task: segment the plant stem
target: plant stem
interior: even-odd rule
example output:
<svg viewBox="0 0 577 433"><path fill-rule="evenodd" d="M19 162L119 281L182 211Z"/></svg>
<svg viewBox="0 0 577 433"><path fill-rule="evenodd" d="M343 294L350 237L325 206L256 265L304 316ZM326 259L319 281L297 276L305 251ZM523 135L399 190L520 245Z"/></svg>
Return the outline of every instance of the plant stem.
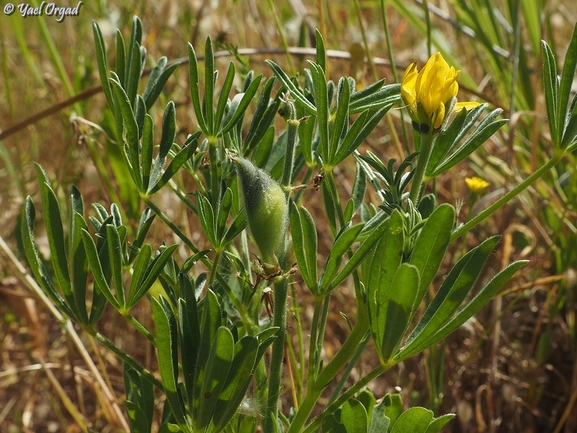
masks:
<svg viewBox="0 0 577 433"><path fill-rule="evenodd" d="M551 159L518 185L472 219L454 231L451 237L451 242L465 234L475 226L491 215L509 201L515 197L532 184L533 182L541 177L558 163L566 154L563 152L558 152Z"/></svg>
<svg viewBox="0 0 577 433"><path fill-rule="evenodd" d="M138 331L151 343L156 347L156 341L154 336L133 316L128 312L124 313L125 312L121 312L122 316Z"/></svg>
<svg viewBox="0 0 577 433"><path fill-rule="evenodd" d="M336 411L339 407L371 381L385 372L395 364L388 365L380 365L358 381L335 401L331 404L327 406L321 414L314 418L312 422L301 432L305 433L309 433L314 431L320 427L324 418Z"/></svg>
<svg viewBox="0 0 577 433"><path fill-rule="evenodd" d="M309 345L309 357L308 364L307 383L311 384L315 382L318 371L319 362L320 358L320 353L317 353L317 345L318 335L320 312L322 308L322 299L318 298L315 298L314 310L311 327L311 331Z"/></svg>
<svg viewBox="0 0 577 433"><path fill-rule="evenodd" d="M367 334L367 338L360 343L355 354L351 359L345 371L339 381L329 400L329 405L331 405L337 398L339 394L344 387L349 377L351 372L355 366L358 360L364 351L366 346L370 340Z"/></svg>
<svg viewBox="0 0 577 433"><path fill-rule="evenodd" d="M368 317L365 315L359 315L358 320L347 339L334 357L320 373L314 382L309 384L306 395L287 433L300 433L309 416L326 386L330 383L343 367L354 355L361 341L365 338L369 328ZM341 399L338 399L335 404L340 401L342 405Z"/></svg>
<svg viewBox="0 0 577 433"><path fill-rule="evenodd" d="M274 285L274 313L273 326L279 327L276 338L272 344L270 364L268 393L264 424L264 432L273 432L276 422L278 411L278 402L281 390L281 382L283 366L286 328L287 306L288 278L284 277Z"/></svg>
<svg viewBox="0 0 577 433"><path fill-rule="evenodd" d="M83 329L107 348L114 353L132 368L138 372L147 380L164 393L164 387L161 381L156 378L150 371L145 368L137 361L113 343L107 338L91 327L85 326Z"/></svg>
<svg viewBox="0 0 577 433"><path fill-rule="evenodd" d="M409 198L413 203L416 208L418 206L422 193L425 176L425 172L432 152L434 137L431 132L431 134L421 135L420 151L414 176L412 182Z"/></svg>

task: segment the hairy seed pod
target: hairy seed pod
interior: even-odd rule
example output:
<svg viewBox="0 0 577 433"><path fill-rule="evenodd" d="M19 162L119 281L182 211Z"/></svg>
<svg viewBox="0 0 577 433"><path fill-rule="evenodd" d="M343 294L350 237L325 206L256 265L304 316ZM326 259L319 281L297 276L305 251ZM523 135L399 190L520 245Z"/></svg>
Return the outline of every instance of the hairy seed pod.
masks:
<svg viewBox="0 0 577 433"><path fill-rule="evenodd" d="M264 260L271 260L273 253L277 253L286 232L288 217L288 209L285 195L280 185L265 172L246 159L236 156L232 158L236 165L244 200L248 224L256 244L260 250Z"/></svg>

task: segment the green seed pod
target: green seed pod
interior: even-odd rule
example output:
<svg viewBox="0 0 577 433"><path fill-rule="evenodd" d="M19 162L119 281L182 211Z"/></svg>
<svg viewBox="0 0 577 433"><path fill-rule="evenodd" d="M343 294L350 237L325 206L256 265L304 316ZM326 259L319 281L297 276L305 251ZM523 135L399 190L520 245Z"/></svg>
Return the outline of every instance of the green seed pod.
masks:
<svg viewBox="0 0 577 433"><path fill-rule="evenodd" d="M264 260L271 260L273 253L277 253L285 235L288 221L288 209L285 195L280 185L265 172L246 159L236 156L232 158L236 165L244 200L248 224L254 239L261 252Z"/></svg>

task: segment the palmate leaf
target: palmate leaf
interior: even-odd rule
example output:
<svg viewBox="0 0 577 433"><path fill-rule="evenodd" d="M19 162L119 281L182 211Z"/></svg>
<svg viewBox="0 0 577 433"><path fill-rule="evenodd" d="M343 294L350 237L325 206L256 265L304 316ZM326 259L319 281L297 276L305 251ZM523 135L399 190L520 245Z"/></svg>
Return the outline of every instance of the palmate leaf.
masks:
<svg viewBox="0 0 577 433"><path fill-rule="evenodd" d="M529 261L517 261L508 266L500 272L468 302L458 310L454 316L436 328L435 332L426 338L420 338L416 337L408 344L401 348L399 352L395 355L395 359L400 360L405 359L427 348L449 335L465 322L484 306L513 275L520 269L526 265Z"/></svg>
<svg viewBox="0 0 577 433"><path fill-rule="evenodd" d="M349 105L351 89L351 82L344 77L339 80L337 88L336 108L334 112L331 116L333 118L329 148L329 155L327 159L328 163L333 164L334 158L338 148L339 142L348 129L349 113Z"/></svg>
<svg viewBox="0 0 577 433"><path fill-rule="evenodd" d="M425 340L433 334L441 327L445 324L461 304L477 279L488 257L494 248L500 237L496 236L485 241L462 257L451 270L437 292L436 296L428 306L423 316L405 343L406 347L419 343L419 340Z"/></svg>
<svg viewBox="0 0 577 433"><path fill-rule="evenodd" d="M319 281L319 291L323 293L328 290L331 282L347 252L355 241L356 240L364 225L363 223L352 226L344 226L336 238L330 252L323 272Z"/></svg>
<svg viewBox="0 0 577 433"><path fill-rule="evenodd" d="M201 105L199 81L199 73L197 56L192 44L188 43L189 63L189 74L191 98L198 124L204 134L209 135L209 131Z"/></svg>
<svg viewBox="0 0 577 433"><path fill-rule="evenodd" d="M400 90L400 84L393 84L387 85L372 93L367 92L370 88L372 90L377 88L380 83L381 87L385 80L380 81L358 92L356 92L351 95L350 114L356 114L367 110L374 111L378 110L386 106L392 106L399 103L401 101Z"/></svg>
<svg viewBox="0 0 577 433"><path fill-rule="evenodd" d="M219 136L223 135L230 131L242 118L244 115L246 110L256 94L262 80L262 75L258 75L255 79L251 81L249 86L245 92L235 95L230 105L229 110L223 120L221 128L216 132Z"/></svg>

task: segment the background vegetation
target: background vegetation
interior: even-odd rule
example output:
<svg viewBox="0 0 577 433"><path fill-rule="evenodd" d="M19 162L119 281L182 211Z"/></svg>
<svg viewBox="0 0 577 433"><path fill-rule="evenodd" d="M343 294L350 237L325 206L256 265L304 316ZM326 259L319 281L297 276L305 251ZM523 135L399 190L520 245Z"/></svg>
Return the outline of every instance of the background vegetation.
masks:
<svg viewBox="0 0 577 433"><path fill-rule="evenodd" d="M33 162L40 162L51 175L56 192L64 198L72 182L80 187L87 202L120 203L129 215L139 215L138 202L129 184L116 183L121 161L103 130L105 99L99 91L91 20L98 22L110 47L117 26L127 35L133 14L142 18L150 67L163 55L172 60L187 56L187 41L201 54L208 35L226 60L216 60L222 71L232 57L241 73L252 69L269 77L272 73L263 61L269 57L295 73L303 66L304 56L288 54L294 47L311 48L315 27L323 34L329 53L329 75L347 74L368 85L382 77L394 83L409 62L426 60L430 52L439 51L461 71L462 99L487 101L511 121L476 154L436 181L439 198L460 208L458 219L463 222L548 161L552 151L542 90L540 38L546 39L561 62L577 18L577 8L571 1L455 0L429 2L321 1L306 6L299 1L188 1L137 2L101 0L82 5L80 17L69 17L59 24L51 17L0 16L0 99L0 234L3 240L0 261L0 431L78 431L80 422L69 413L72 404L97 431L112 431L122 427L118 413L124 389L120 362L82 333L82 352L48 309L31 294L28 282L9 254L16 252L11 234L25 195L38 193ZM428 406L438 413L457 412L445 431L541 431L577 431L577 368L575 330L577 248L575 159L571 155L514 201L469 234L462 247L477 245L492 234L505 233L498 250L491 258L487 273L492 275L515 259L530 259L530 263L492 303L447 340L421 356L401 364L370 384L377 398L398 388L406 404ZM160 97L162 107L169 100L175 101L180 141L197 130L191 106L187 68L179 66ZM111 311L106 311L101 331L154 372L156 357L138 334ZM364 145L385 160L408 156L406 136L391 136L390 122L400 125L399 111L395 109ZM339 313L349 311L354 295L352 288L335 291L324 354L329 360L347 335L348 326ZM166 194L164 206L173 221L181 221L194 240L195 227L179 201ZM296 281L291 302L310 318L312 302ZM472 196L463 180L476 174L490 183L484 193ZM379 363L369 350L356 366L351 380ZM179 242L157 221L151 228L159 244ZM142 303L133 314L151 328L150 305ZM352 188L354 169L337 178L345 188ZM327 253L331 244L320 235L319 249ZM29 122L30 116L48 109L51 114ZM57 104L79 94L75 101L58 108ZM291 383L285 383L286 400L289 407ZM103 392L101 378L114 394ZM155 119L159 124L163 111L157 110ZM89 358L101 372L94 374Z"/></svg>

